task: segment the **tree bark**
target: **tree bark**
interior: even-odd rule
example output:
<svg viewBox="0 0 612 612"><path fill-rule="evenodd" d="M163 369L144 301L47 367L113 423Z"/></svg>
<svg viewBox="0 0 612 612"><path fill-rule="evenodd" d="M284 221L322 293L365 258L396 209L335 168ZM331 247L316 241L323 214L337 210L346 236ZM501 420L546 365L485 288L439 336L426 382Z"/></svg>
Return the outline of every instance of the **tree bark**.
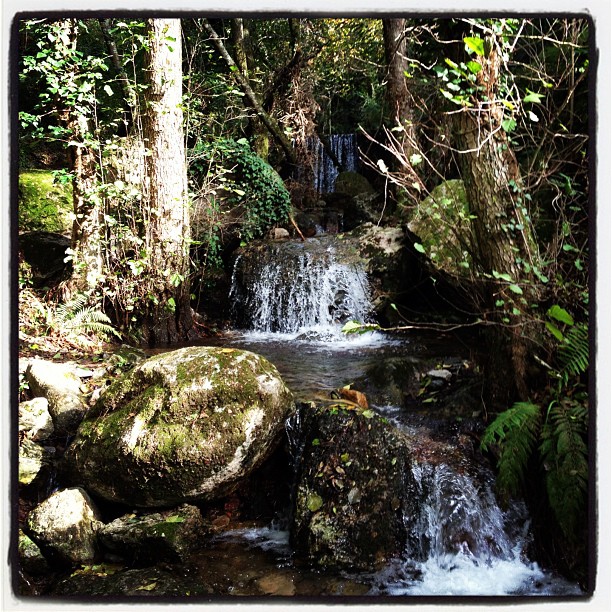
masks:
<svg viewBox="0 0 612 612"><path fill-rule="evenodd" d="M531 269L539 264L538 250L522 191L520 169L505 132L502 128L503 109L497 98L500 61L493 44L488 56L478 58L484 68L478 73L478 83L481 88L480 97L473 108L465 108L455 116L454 134L462 176L471 210L473 242L475 246L473 257L483 286L480 293L481 305L500 325L489 337L489 355L485 358L486 378L490 384L489 395L496 403L509 405L516 393L525 400L528 396L526 361L530 346L529 333L521 324L521 319L500 311L496 304L502 300L520 311L529 307L526 298L534 298ZM511 280L499 279L500 275L507 275Z"/></svg>
<svg viewBox="0 0 612 612"><path fill-rule="evenodd" d="M405 181L407 191L411 199L418 201L424 196L416 186L421 184L417 171L412 164L413 156L419 152L418 139L410 93L407 84L406 73L408 69L408 63L406 55L407 45L405 33L406 19L395 18L382 19L383 27L383 38L387 65L386 86L386 100L390 121L396 126L402 128L398 137L405 160L410 164L408 167L413 176L410 181ZM406 166L401 170L406 172Z"/></svg>
<svg viewBox="0 0 612 612"><path fill-rule="evenodd" d="M203 24L210 36L213 44L232 72L250 105L256 112L266 127L281 147L287 158L292 164L296 163L295 153L291 144L276 120L265 111L260 100L250 85L247 77L243 75L233 58L231 57L222 41L207 20L203 19Z"/></svg>
<svg viewBox="0 0 612 612"><path fill-rule="evenodd" d="M147 24L149 43L145 61L145 71L148 88L145 92L146 115L142 116L145 144L149 152L145 161L146 190L145 199L149 216L146 232L146 241L149 257L150 294L143 322L144 341L150 345L173 343L193 335L193 325L188 281L189 263L189 224L187 194L186 158L183 137L181 28L179 19L148 19Z"/></svg>
<svg viewBox="0 0 612 612"><path fill-rule="evenodd" d="M91 132L88 119L75 105L68 106L63 100L58 99L56 109L59 120L69 130L70 138L69 155L73 177L73 207L75 218L73 223L71 242L73 266L73 273L68 291L68 295L73 291L92 291L103 276L102 239L102 223L103 215L100 202L95 193L98 175L95 155L91 148L85 144ZM78 87L79 70L74 58L78 39L78 22L72 18L56 22L62 43L56 46L56 53L65 53L65 62L70 66L65 77L67 85L74 89Z"/></svg>

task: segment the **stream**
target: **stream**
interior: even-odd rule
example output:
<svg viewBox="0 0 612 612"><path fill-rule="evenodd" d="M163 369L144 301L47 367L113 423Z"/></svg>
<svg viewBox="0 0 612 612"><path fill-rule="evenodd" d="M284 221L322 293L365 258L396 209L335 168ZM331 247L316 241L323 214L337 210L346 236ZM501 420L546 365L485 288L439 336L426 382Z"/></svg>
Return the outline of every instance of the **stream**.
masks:
<svg viewBox="0 0 612 612"><path fill-rule="evenodd" d="M194 559L197 575L219 595L373 596L377 597L458 595L479 596L580 596L580 588L529 560L530 520L524 503L516 501L505 512L498 506L494 493L494 476L487 466L470 464L467 456L461 471L444 463L414 465L413 474L423 499L403 554L376 573L317 571L295 564L290 542L288 516L278 516L266 524L239 524L219 534ZM425 332L400 336L378 332L346 336L340 330L347 320L369 321L371 308L368 278L354 260L338 253L336 244L326 239L274 245L238 256L231 284L236 329L201 344L231 346L259 353L274 363L299 402L329 398L332 390L357 381L370 381L402 365L398 376L412 376L424 363L460 362L469 354L469 347L460 340ZM434 428L439 436L439 420L413 413L383 394L370 397L370 407L397 426L418 435L426 446ZM288 423L289 435L296 424Z"/></svg>

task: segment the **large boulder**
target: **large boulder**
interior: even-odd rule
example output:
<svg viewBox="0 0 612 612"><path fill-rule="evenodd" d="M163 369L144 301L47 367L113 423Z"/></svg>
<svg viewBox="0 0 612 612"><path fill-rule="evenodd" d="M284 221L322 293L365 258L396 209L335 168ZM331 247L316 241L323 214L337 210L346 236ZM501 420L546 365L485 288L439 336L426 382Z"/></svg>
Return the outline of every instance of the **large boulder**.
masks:
<svg viewBox="0 0 612 612"><path fill-rule="evenodd" d="M96 532L100 524L100 515L87 493L79 488L68 488L54 493L29 513L26 523L27 533L48 558L63 565L74 566L91 562L96 557Z"/></svg>
<svg viewBox="0 0 612 612"><path fill-rule="evenodd" d="M48 408L51 415L56 433L66 434L75 432L87 409L81 390L81 379L76 373L73 366L69 364L55 363L39 359L32 359L24 372L31 391L35 397L45 397L48 402Z"/></svg>
<svg viewBox="0 0 612 612"><path fill-rule="evenodd" d="M446 464L454 466L448 470L460 472L465 470L465 449L442 442L422 431L400 429L370 409L362 410L341 401L323 406L304 404L300 409L302 454L300 458L291 536L298 560L325 569L374 571L409 550L412 558L424 560L429 552L429 534L423 533L421 528L424 499L429 495L429 487L418 474L433 473ZM445 549L450 550L460 536L450 530L445 536Z"/></svg>
<svg viewBox="0 0 612 612"><path fill-rule="evenodd" d="M43 483L50 473L55 449L52 447L43 447L25 436L19 444L18 481L21 486L35 485Z"/></svg>
<svg viewBox="0 0 612 612"><path fill-rule="evenodd" d="M250 352L229 348L207 347L188 347L151 357L115 381L103 394L82 423L64 458L67 476L103 498L128 504L134 507L167 507L186 502L215 499L227 495L270 454L278 440L286 418L294 407L292 395L274 366L262 357Z"/></svg>
<svg viewBox="0 0 612 612"><path fill-rule="evenodd" d="M414 513L409 501L414 499L415 484L410 479L409 455L405 438L398 430L390 426L370 410L356 410L349 405L340 403L326 407L305 406L300 410L304 426L304 451L302 455L291 535L299 559L323 568L373 570L382 566L389 559L400 554L405 546L406 534L403 515Z"/></svg>

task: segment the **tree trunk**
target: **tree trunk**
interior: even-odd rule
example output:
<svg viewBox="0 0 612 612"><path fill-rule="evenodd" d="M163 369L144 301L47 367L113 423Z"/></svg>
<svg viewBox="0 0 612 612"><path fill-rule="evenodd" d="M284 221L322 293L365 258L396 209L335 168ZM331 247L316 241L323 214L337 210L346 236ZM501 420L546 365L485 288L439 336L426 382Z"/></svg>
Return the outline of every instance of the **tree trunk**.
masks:
<svg viewBox="0 0 612 612"><path fill-rule="evenodd" d="M409 171L413 175L409 181L404 181L409 195L414 201L420 201L423 196L418 186L422 184L412 163L413 156L419 152L417 133L410 93L408 89L406 73L408 69L406 50L407 45L405 33L406 19L394 19L383 19L383 36L387 66L386 85L386 100L390 121L396 126L402 128L398 137L405 160L410 164ZM406 172L406 167L402 167L402 171Z"/></svg>
<svg viewBox="0 0 612 612"><path fill-rule="evenodd" d="M538 253L523 194L519 166L505 132L502 128L503 109L497 99L500 61L493 44L488 57L478 58L483 66L478 75L484 96L473 108L466 108L456 115L454 130L461 172L471 209L475 267L482 283L481 306L500 325L488 336L488 354L485 358L486 378L491 386L488 394L495 403L508 405L517 394L527 400L526 359L530 348L529 333L522 327L520 312L528 309L533 287L531 270L538 265Z"/></svg>
<svg viewBox="0 0 612 612"><path fill-rule="evenodd" d="M225 47L222 41L207 20L203 19L203 25L211 37L212 42L232 72L244 94L247 101L256 112L263 123L281 147L287 158L292 164L296 163L295 153L291 144L276 120L265 111L260 100L257 95L253 90L246 76L242 74L238 66Z"/></svg>
<svg viewBox="0 0 612 612"><path fill-rule="evenodd" d="M143 119L145 145L150 152L145 161L145 199L149 216L146 232L146 242L149 258L150 295L143 321L143 334L145 342L151 345L172 343L192 336L193 328L188 280L189 252L189 227L187 191L186 159L183 134L181 29L179 19L148 19L147 26L149 44L145 62L145 71L148 88L145 92L146 112Z"/></svg>
<svg viewBox="0 0 612 612"><path fill-rule="evenodd" d="M102 239L102 223L103 215L100 202L95 193L97 182L97 166L94 152L86 143L91 132L88 119L75 105L69 106L59 100L60 107L56 109L60 121L69 131L71 143L69 147L69 155L73 177L73 207L75 218L73 223L71 243L73 266L73 273L68 292L77 291L91 292L103 276ZM56 47L58 53L64 48L68 61L73 62L78 38L78 24L76 20L66 19L57 22L63 44ZM71 87L77 90L79 73L78 67L75 63L67 73L66 79Z"/></svg>

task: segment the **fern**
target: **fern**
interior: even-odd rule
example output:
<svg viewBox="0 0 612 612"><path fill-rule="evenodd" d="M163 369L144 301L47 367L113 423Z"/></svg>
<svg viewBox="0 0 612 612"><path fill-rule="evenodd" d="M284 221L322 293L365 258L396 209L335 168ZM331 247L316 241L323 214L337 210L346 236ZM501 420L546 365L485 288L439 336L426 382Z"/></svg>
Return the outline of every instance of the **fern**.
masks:
<svg viewBox="0 0 612 612"><path fill-rule="evenodd" d="M498 473L497 487L501 495L506 498L518 494L526 472L528 461L537 445L541 426L541 410L538 405L528 402L517 402L509 409L499 414L496 418L487 428L481 441L481 449L486 450L495 445L499 446Z"/></svg>
<svg viewBox="0 0 612 612"><path fill-rule="evenodd" d="M105 313L90 306L86 306L88 295L81 293L70 301L57 307L54 316L54 327L61 328L66 332L74 332L93 333L108 339L112 335L120 337L119 332L113 328L110 319Z"/></svg>
<svg viewBox="0 0 612 612"><path fill-rule="evenodd" d="M567 333L559 350L559 358L562 366L561 375L567 375L579 376L587 371L589 363L589 351L588 326L584 323L579 323L572 327Z"/></svg>
<svg viewBox="0 0 612 612"><path fill-rule="evenodd" d="M546 485L549 502L557 520L566 538L575 542L580 533L580 521L584 517L588 484L588 452L586 441L588 414L587 406L573 399L566 398L550 409L549 418L543 429L540 451L546 473Z"/></svg>

